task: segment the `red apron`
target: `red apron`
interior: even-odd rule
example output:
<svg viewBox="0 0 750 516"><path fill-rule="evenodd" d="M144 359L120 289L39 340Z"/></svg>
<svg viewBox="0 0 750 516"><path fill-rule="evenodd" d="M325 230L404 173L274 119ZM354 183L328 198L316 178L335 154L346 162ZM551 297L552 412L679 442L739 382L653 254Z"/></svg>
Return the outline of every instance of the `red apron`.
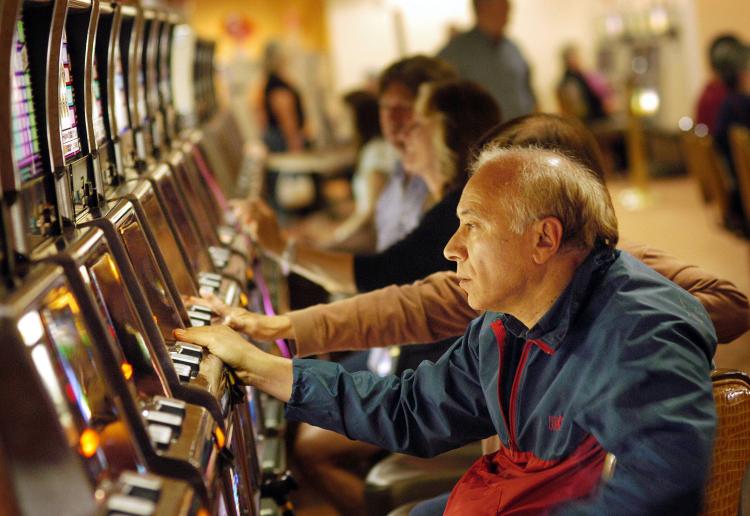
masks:
<svg viewBox="0 0 750 516"><path fill-rule="evenodd" d="M503 447L495 453L480 457L462 477L453 489L444 515L454 516L477 515L510 515L517 516L546 514L555 506L567 501L585 497L591 493L599 483L606 453L591 435L569 456L562 460L544 461L529 452L514 451Z"/></svg>

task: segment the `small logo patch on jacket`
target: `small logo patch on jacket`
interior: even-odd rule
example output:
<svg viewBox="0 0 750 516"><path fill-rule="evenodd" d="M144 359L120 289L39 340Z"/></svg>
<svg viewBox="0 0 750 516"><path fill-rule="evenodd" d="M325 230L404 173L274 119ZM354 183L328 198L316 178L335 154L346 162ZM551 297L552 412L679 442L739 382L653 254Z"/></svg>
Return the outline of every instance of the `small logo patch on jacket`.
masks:
<svg viewBox="0 0 750 516"><path fill-rule="evenodd" d="M563 415L549 415L548 418L548 429L551 431L560 431L562 425L563 419Z"/></svg>

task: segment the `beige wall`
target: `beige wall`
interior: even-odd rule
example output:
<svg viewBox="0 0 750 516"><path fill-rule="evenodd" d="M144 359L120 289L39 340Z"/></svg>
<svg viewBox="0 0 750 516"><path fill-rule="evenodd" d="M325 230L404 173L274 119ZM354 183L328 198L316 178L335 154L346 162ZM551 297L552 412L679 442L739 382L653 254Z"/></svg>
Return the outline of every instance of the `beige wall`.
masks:
<svg viewBox="0 0 750 516"><path fill-rule="evenodd" d="M750 44L750 0L694 0L697 22L697 37L701 53L700 57L699 78L704 80L708 77L709 71L707 60L704 56L710 42L717 34L725 32L733 32Z"/></svg>
<svg viewBox="0 0 750 516"><path fill-rule="evenodd" d="M258 57L266 41L271 38L293 40L305 49L315 51L326 51L328 44L324 13L324 0L194 0L186 5L188 19L199 35L217 40L219 45L218 51L220 58L227 58L238 46L226 32L225 25L227 18L232 15L245 16L252 24L253 32L241 45L252 57Z"/></svg>

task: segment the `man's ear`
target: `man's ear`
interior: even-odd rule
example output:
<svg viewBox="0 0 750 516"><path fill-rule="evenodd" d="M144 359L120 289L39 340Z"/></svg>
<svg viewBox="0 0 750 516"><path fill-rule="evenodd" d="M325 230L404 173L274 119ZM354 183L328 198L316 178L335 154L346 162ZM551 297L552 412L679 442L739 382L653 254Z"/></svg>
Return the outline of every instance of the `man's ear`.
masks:
<svg viewBox="0 0 750 516"><path fill-rule="evenodd" d="M534 239L533 245L532 258L536 264L544 264L558 252L563 238L563 226L559 219L552 217L547 217L533 223L532 228L532 235Z"/></svg>

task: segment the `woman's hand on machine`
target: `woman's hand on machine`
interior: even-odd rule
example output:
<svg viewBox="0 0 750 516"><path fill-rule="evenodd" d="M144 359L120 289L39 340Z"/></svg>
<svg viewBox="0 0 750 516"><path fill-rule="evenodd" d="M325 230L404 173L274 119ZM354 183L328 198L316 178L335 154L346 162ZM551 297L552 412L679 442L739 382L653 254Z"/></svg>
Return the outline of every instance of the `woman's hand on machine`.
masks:
<svg viewBox="0 0 750 516"><path fill-rule="evenodd" d="M196 297L190 296L185 299L188 304L199 304L206 305L213 311L222 318L222 323L237 331L241 332L256 340L263 341L272 341L278 339L293 339L295 336L290 318L282 315L276 316L268 316L255 313L239 307L232 307L225 304L216 295L209 295L204 297Z"/></svg>
<svg viewBox="0 0 750 516"><path fill-rule="evenodd" d="M226 364L234 369L240 379L247 384L257 387L285 402L290 399L292 386L292 364L291 360L275 356L264 352L249 343L237 332L225 325L202 326L185 329L175 329L173 333L178 340L198 345L206 348Z"/></svg>
<svg viewBox="0 0 750 516"><path fill-rule="evenodd" d="M277 258L281 256L287 244L287 237L280 227L275 213L266 203L259 199L253 199L234 204L234 210L242 226L261 247L268 253Z"/></svg>

